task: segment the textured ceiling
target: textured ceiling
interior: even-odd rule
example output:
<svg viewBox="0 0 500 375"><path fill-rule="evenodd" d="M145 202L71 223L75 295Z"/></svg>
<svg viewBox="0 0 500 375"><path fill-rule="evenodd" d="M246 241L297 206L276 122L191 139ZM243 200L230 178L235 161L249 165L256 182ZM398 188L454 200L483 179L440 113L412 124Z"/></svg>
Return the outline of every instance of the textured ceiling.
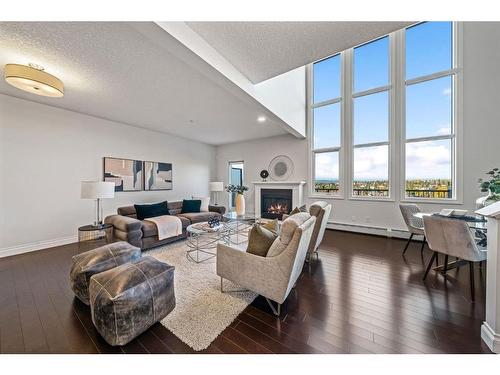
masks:
<svg viewBox="0 0 500 375"><path fill-rule="evenodd" d="M215 145L271 136L285 133L278 120L256 101L236 90L233 84L223 78L213 78L206 63L153 23L91 22L55 22L35 23L0 22L0 70L7 63L27 64L31 62L44 66L46 71L59 77L65 83L65 96L61 98L45 98L17 90L0 79L0 93L132 125L177 135ZM265 114L269 119L264 123L257 123L256 118Z"/></svg>
<svg viewBox="0 0 500 375"><path fill-rule="evenodd" d="M187 22L188 26L196 32L252 82L257 83L276 76L296 68L402 28L415 22Z"/></svg>

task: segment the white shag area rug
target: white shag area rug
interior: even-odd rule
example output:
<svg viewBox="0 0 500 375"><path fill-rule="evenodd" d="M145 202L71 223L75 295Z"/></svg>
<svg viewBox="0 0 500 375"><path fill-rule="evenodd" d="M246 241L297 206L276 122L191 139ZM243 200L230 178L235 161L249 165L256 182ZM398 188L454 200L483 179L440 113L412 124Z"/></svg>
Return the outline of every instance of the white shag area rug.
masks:
<svg viewBox="0 0 500 375"><path fill-rule="evenodd" d="M187 259L186 254L187 246L185 241L160 247L143 253L159 260L175 266L175 284L176 308L160 322L181 340L195 350L199 351L207 348L225 328L229 326L236 318L258 295L250 291L240 292L220 293L220 277L216 275L216 257L202 263L196 263ZM224 290L236 290L242 288L224 279Z"/></svg>

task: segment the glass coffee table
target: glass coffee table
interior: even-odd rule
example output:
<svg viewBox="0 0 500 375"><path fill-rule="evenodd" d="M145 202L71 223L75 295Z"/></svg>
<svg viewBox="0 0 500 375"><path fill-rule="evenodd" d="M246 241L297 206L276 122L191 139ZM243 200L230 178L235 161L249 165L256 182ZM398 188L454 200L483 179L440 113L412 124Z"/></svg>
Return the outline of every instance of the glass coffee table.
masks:
<svg viewBox="0 0 500 375"><path fill-rule="evenodd" d="M229 241L234 244L239 245L243 243L248 241L248 234L250 229L255 223L260 220L256 217L254 213L247 213L243 215L237 215L236 212L229 212L223 215L225 222L230 231L229 237Z"/></svg>
<svg viewBox="0 0 500 375"><path fill-rule="evenodd" d="M198 263L206 262L216 256L217 243L222 243L229 244L230 229L226 223L221 222L218 227L210 228L207 222L202 222L189 225L186 230L188 235L187 242L188 249L186 255L189 260Z"/></svg>

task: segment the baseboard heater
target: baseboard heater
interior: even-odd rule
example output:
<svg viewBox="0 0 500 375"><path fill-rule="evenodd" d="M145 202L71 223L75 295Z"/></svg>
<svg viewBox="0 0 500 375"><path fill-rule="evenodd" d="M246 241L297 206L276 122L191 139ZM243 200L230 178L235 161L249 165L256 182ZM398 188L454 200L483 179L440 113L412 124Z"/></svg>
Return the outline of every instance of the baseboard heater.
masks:
<svg viewBox="0 0 500 375"><path fill-rule="evenodd" d="M333 222L329 221L326 228L331 229L345 231L359 233L367 234L376 235L387 237L392 237L405 239L409 239L409 232L404 230L387 228L372 226L363 225L357 224L353 224Z"/></svg>

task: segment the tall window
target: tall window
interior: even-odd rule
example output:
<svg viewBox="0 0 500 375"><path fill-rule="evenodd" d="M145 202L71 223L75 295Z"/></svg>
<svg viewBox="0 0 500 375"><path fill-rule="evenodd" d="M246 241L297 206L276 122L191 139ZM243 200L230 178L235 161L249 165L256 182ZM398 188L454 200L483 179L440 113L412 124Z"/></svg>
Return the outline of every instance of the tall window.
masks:
<svg viewBox="0 0 500 375"><path fill-rule="evenodd" d="M312 133L313 172L314 186L314 191L320 193L332 195L338 195L340 192L340 172L339 163L341 147L341 57L340 54L313 64Z"/></svg>
<svg viewBox="0 0 500 375"><path fill-rule="evenodd" d="M390 89L389 36L377 40L355 48L353 54L353 82L352 86L353 110L353 171L352 196L389 197L389 117Z"/></svg>
<svg viewBox="0 0 500 375"><path fill-rule="evenodd" d="M405 79L406 101L405 142L405 198L454 198L454 171L453 152L455 140L455 131L453 111L455 79L456 72L454 68L453 49L453 24L449 22L426 22L406 29L405 38Z"/></svg>
<svg viewBox="0 0 500 375"><path fill-rule="evenodd" d="M344 188L349 192L348 197L355 199L423 199L432 200L457 199L456 173L457 121L457 84L461 75L458 64L455 35L460 34L453 30L457 25L451 22L423 22L395 32L315 63L312 67L312 86L310 104L312 170L314 193L342 196L341 192ZM349 181L341 181L344 175L350 177ZM398 180L390 172L397 172Z"/></svg>

